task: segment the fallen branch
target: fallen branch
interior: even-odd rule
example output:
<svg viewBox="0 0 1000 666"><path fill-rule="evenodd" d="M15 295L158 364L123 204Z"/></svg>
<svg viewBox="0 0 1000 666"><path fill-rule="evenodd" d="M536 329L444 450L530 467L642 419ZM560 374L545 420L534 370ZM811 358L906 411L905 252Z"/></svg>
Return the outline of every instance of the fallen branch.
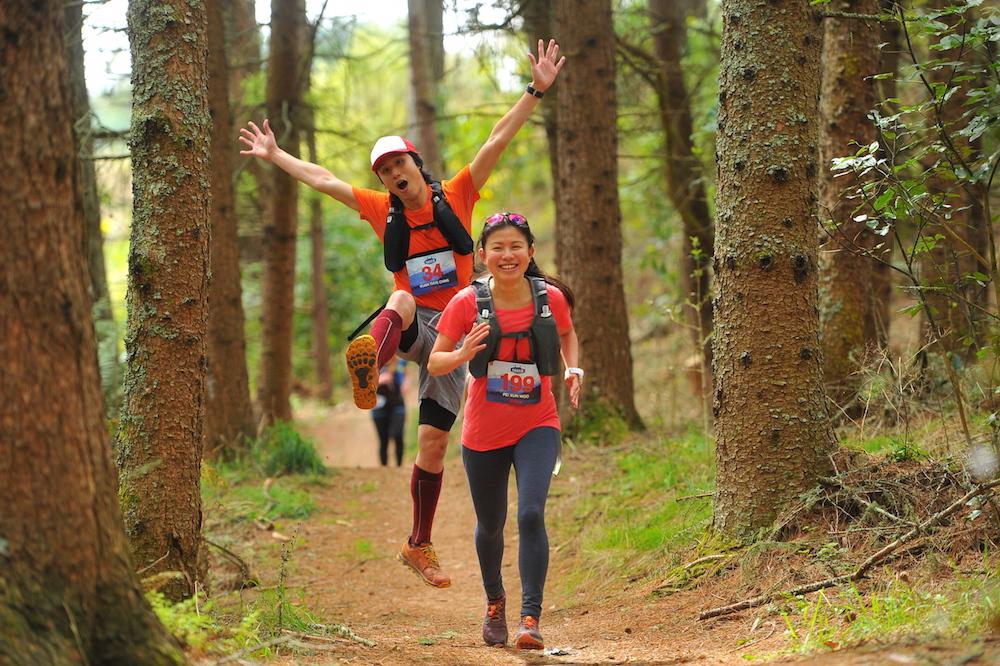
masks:
<svg viewBox="0 0 1000 666"><path fill-rule="evenodd" d="M300 640L310 640L331 643L335 641L350 641L360 643L369 647L373 647L377 644L372 640L361 637L348 627L342 624L338 624L325 627L335 634L334 636L325 636L287 630L282 630L282 632Z"/></svg>
<svg viewBox="0 0 1000 666"><path fill-rule="evenodd" d="M713 492L709 492L707 493L703 493L685 496L680 497L676 498L675 502L680 502L693 499L712 497L716 494Z"/></svg>
<svg viewBox="0 0 1000 666"><path fill-rule="evenodd" d="M957 511L973 498L982 495L989 495L988 491L1000 484L1000 478L978 486L940 512L932 516L872 555L856 570L851 574L835 577L801 586L784 591L765 594L732 604L699 612L698 619L703 620L767 604L778 598L802 595L862 579L876 565L920 533L936 525Z"/></svg>
<svg viewBox="0 0 1000 666"><path fill-rule="evenodd" d="M207 544L216 548L228 559L239 567L241 574L241 587L249 587L257 585L252 575L249 567L245 561L235 553L229 550L221 545L203 537L203 541Z"/></svg>
<svg viewBox="0 0 1000 666"><path fill-rule="evenodd" d="M240 650L232 655L223 658L215 662L216 666L235 661L240 661L243 657L256 651L275 646L289 642L293 638L284 636Z"/></svg>

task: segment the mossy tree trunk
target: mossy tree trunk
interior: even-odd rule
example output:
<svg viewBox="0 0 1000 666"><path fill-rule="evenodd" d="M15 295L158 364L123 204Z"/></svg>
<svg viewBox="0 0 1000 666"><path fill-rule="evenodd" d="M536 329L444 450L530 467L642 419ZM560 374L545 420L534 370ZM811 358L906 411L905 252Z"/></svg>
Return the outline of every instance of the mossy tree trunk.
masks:
<svg viewBox="0 0 1000 666"><path fill-rule="evenodd" d="M291 362L298 204L298 181L280 169L273 167L270 171L272 186L269 209L265 211L261 354L256 400L258 412L264 426L292 419L290 396L292 376ZM303 28L305 24L304 0L272 0L270 51L266 92L268 118L280 146L292 155L300 156Z"/></svg>
<svg viewBox="0 0 1000 666"><path fill-rule="evenodd" d="M117 477L110 452L98 367L87 260L80 169L75 138L62 2L51 0L8 0L0 4L0 23L7 33L0 55L1 120L6 143L0 157L4 178L0 180L0 316L0 382L4 396L0 410L0 663L11 666L142 664L156 666L187 663L182 651L143 598L115 495Z"/></svg>
<svg viewBox="0 0 1000 666"><path fill-rule="evenodd" d="M609 413L620 417L633 428L642 426L634 402L633 366L627 307L623 285L621 213L618 194L615 58L615 37L609 0L556 0L556 36L569 63L560 73L557 129L558 177L556 188L557 212L557 265L578 298L573 316L580 342L580 362L587 372L580 406L585 417Z"/></svg>
<svg viewBox="0 0 1000 666"><path fill-rule="evenodd" d="M207 358L207 329L211 191L210 120L207 99L207 26L205 4L196 0L129 0L128 30L132 53L133 110L130 135L133 175L133 214L128 261L125 398L118 454L121 471L120 501L137 566L172 601L190 597L206 582L202 554L200 474Z"/></svg>
<svg viewBox="0 0 1000 666"><path fill-rule="evenodd" d="M717 484L713 523L717 533L739 539L749 538L772 522L779 511L830 469L829 454L836 442L829 421L823 381L817 303L817 177L821 26L817 13L807 0L724 0L719 102L718 163L714 349Z"/></svg>
<svg viewBox="0 0 1000 666"><path fill-rule="evenodd" d="M212 189L211 280L209 285L208 354L204 439L205 456L230 456L247 448L247 439L255 435L253 407L249 388L239 254L239 244L233 179L234 135L230 105L228 64L225 49L223 0L208 0L206 4L208 15L208 63L209 73L208 102L212 121L211 138L211 175Z"/></svg>
<svg viewBox="0 0 1000 666"><path fill-rule="evenodd" d="M887 343L887 328L878 325L880 311L873 270L879 264L869 255L884 238L876 236L858 216L858 199L841 197L843 192L853 190L859 183L852 174L833 170L832 160L852 155L877 139L875 127L867 117L878 103L878 83L873 77L881 71L877 26L859 19L829 18L824 21L825 32L822 59L820 122L820 167L819 171L820 217L829 230L829 236L824 234L820 257L820 299L821 335L825 363L824 374L831 397L838 405L848 409L858 386L858 367L866 349L884 347ZM874 16L878 11L878 0L840 0L829 6L830 11Z"/></svg>

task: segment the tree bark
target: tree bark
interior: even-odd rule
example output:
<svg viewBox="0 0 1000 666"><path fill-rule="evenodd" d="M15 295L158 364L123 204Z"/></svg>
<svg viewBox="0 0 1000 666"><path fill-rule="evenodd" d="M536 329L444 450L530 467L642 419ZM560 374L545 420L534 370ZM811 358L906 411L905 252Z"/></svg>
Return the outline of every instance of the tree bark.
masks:
<svg viewBox="0 0 1000 666"><path fill-rule="evenodd" d="M615 41L609 0L560 0L556 3L559 41L571 64L560 73L558 118L557 243L557 264L577 297L574 319L580 341L580 363L588 372L580 407L585 416L606 411L619 416L631 427L642 427L635 405L628 315L623 285L621 219L618 192L615 67Z"/></svg>
<svg viewBox="0 0 1000 666"><path fill-rule="evenodd" d="M711 300L711 272L710 259L714 253L714 229L700 162L693 152L692 123L688 93L681 66L682 48L686 41L686 22L680 0L650 0L651 27L655 52L661 66L661 87L657 93L665 143L665 165L668 197L682 221L684 237L681 261L681 279L687 304L687 321L695 346L701 352L701 372L703 392L707 398L711 392L712 342L713 312Z"/></svg>
<svg viewBox="0 0 1000 666"><path fill-rule="evenodd" d="M815 9L805 0L724 0L719 102L718 164L714 352L717 481L713 525L720 534L739 539L751 538L758 529L771 523L780 510L830 468L828 454L835 444L824 393L817 307L817 175L821 26Z"/></svg>
<svg viewBox="0 0 1000 666"><path fill-rule="evenodd" d="M409 32L411 76L411 89L413 105L413 120L417 135L417 144L426 167L439 178L443 177L445 167L437 125L438 105L437 79L435 75L435 54L442 49L443 36L439 31L435 36L430 26L435 23L435 14L439 24L442 11L441 0L408 0Z"/></svg>
<svg viewBox="0 0 1000 666"><path fill-rule="evenodd" d="M233 181L234 132L229 96L229 71L225 49L223 0L208 0L208 103L212 121L211 138L211 193L212 197L211 276L209 287L208 333L208 366L205 403L204 454L209 457L229 457L247 448L247 441L254 436L254 419L246 358L238 230Z"/></svg>
<svg viewBox="0 0 1000 666"><path fill-rule="evenodd" d="M101 213L97 178L94 160L94 141L91 118L92 114L86 82L84 51L82 37L83 3L67 3L65 7L71 87L74 113L74 130L78 143L81 168L82 205L87 242L87 255L90 280L90 293L93 305L98 347L110 361L100 365L108 415L117 418L120 409L122 372L118 361L119 349L119 334L114 320L108 287L101 226Z"/></svg>
<svg viewBox="0 0 1000 666"><path fill-rule="evenodd" d="M851 156L877 139L876 129L867 116L879 104L877 84L873 77L881 71L877 27L859 19L829 18L824 21L820 107L820 168L819 172L820 214L830 233L820 250L820 309L825 377L830 394L835 403L847 409L858 387L858 363L865 348L883 348L887 343L886 327L875 326L879 318L873 269L878 263L870 256L879 240L863 221L857 221L857 199L841 197L843 192L852 190L859 184L854 174L832 170L832 159ZM868 15L877 14L879 0L840 0L829 7L831 11Z"/></svg>
<svg viewBox="0 0 1000 666"><path fill-rule="evenodd" d="M0 596L0 663L11 666L137 664L172 666L187 663L184 653L142 597L115 495L117 475L111 458L98 372L82 194L67 57L63 3L52 0L10 0L0 4L0 22L7 35L0 57L0 80L5 98L0 110L6 145L0 155L4 178L0 180L0 234L5 239L0 250L0 379L5 398L0 405Z"/></svg>
<svg viewBox="0 0 1000 666"><path fill-rule="evenodd" d="M210 120L207 101L207 29L205 5L197 0L130 0L127 25L132 52L133 110L130 137L133 171L133 214L128 261L125 400L119 438L118 460L122 475L119 497L137 565L147 577L158 576L159 588L173 602L191 597L206 578L202 555L200 473L205 394L211 190Z"/></svg>
<svg viewBox="0 0 1000 666"><path fill-rule="evenodd" d="M312 304L312 348L316 372L317 396L321 401L328 403L333 399L333 374L330 356L329 333L329 311L325 275L325 242L323 224L323 195L311 189L309 195ZM309 122L308 142L310 162L319 163L316 146L314 122Z"/></svg>
<svg viewBox="0 0 1000 666"><path fill-rule="evenodd" d="M271 168L272 193L269 210L265 212L262 311L262 348L256 401L262 424L268 426L278 421L290 421L292 417L290 398L292 373L291 362L298 204L298 181L280 169ZM298 156L300 150L301 72L305 0L273 0L272 6L270 56L268 67L267 96L268 116L280 146L292 155Z"/></svg>
<svg viewBox="0 0 1000 666"><path fill-rule="evenodd" d="M533 53L537 52L537 46L539 39L546 43L556 35L553 15L555 10L553 0L526 0L520 9L524 20L524 31L527 36L527 50ZM548 143L548 151L550 160L551 178L554 188L558 185L557 112L559 105L559 84L546 91L546 101L536 109L536 114L540 112Z"/></svg>

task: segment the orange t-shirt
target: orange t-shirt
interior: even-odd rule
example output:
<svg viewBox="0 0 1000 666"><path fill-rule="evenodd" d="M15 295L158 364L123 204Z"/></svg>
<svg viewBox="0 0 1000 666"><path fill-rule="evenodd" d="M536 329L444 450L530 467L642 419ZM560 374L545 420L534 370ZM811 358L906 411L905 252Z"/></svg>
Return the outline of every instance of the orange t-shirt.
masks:
<svg viewBox="0 0 1000 666"><path fill-rule="evenodd" d="M419 283L421 278L412 262L409 268L394 272L395 289L412 292L418 305L442 311L453 296L462 288L469 284L473 268L473 254L461 255L448 251L454 258L454 267L457 278L451 286L419 293ZM449 247L437 225L422 230L414 228L434 221L433 206L429 196L428 201L419 211L405 210L405 217L410 227L409 253L411 257ZM473 184L468 164L453 179L442 181L442 189L448 204L471 236L473 207L480 197ZM383 242L390 205L390 194L386 192L354 187L353 191L359 205L361 218L369 222L379 238ZM432 279L431 268L423 268L428 272L424 279ZM418 284L416 292L413 286L413 280Z"/></svg>

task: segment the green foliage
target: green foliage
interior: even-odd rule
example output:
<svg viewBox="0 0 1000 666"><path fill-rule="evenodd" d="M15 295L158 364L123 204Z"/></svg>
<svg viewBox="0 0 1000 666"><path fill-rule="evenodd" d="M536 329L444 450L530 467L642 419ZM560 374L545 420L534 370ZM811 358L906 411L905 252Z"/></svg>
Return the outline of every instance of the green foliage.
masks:
<svg viewBox="0 0 1000 666"><path fill-rule="evenodd" d="M606 446L611 446L619 444L628 436L631 429L626 421L615 407L608 402L598 391L594 390L591 397L586 400L586 410L574 411L571 415L569 421L563 425L563 432L565 436L570 437L581 444L592 444Z"/></svg>
<svg viewBox="0 0 1000 666"><path fill-rule="evenodd" d="M639 3L618 3L614 9L615 30L619 42L618 57L622 65L617 69L619 158L619 196L623 225L623 264L636 328L656 330L684 319L675 315L688 306L679 261L685 242L682 220L665 193L664 159L667 153L657 89L662 82L658 68L647 5ZM685 78L686 102L692 118L692 152L700 163L693 166L704 186L710 208L713 202L715 173L714 165L718 86L719 21L716 6L709 5L705 16L687 16L686 42L681 46L680 68ZM631 291L638 282L642 284L642 290Z"/></svg>
<svg viewBox="0 0 1000 666"><path fill-rule="evenodd" d="M864 594L853 584L842 590L821 591L812 598L797 596L787 601L782 612L793 645L792 652L804 653L874 640L885 642L906 635L934 635L939 638L962 639L987 633L997 613L1000 591L995 586L981 581L959 580L934 591L892 578L885 583Z"/></svg>
<svg viewBox="0 0 1000 666"><path fill-rule="evenodd" d="M194 654L225 654L264 643L259 610L250 610L240 618L234 618L222 611L223 604L217 599L207 599L200 593L192 598L173 605L159 592L153 590L147 592L145 596L165 627ZM265 657L271 654L266 648L255 651L257 657Z"/></svg>
<svg viewBox="0 0 1000 666"><path fill-rule="evenodd" d="M929 13L893 17L903 29L913 63L901 70L900 96L887 100L870 115L878 131L878 141L858 148L854 155L833 161L835 170L851 170L859 179L859 186L847 195L859 201L856 220L864 222L876 235L888 239L870 251L850 246L851 251L875 256L890 243L899 250L901 261L893 266L906 277L915 302L908 312L927 316L940 341L950 326L941 323L943 315L929 299L938 294L949 298L951 307L961 308L968 320L963 342L978 349L987 340L996 340L997 312L986 312L978 301L997 276L998 262L993 243L985 257L966 241L965 220L970 211L982 210L989 225L997 220L991 209L989 193L1000 159L1000 98L995 93L998 62L994 45L1000 38L1000 10L975 1ZM932 259L945 269L941 273L921 272L919 266ZM979 322L988 316L994 330L983 337ZM968 261L958 259L971 254L982 267L968 268Z"/></svg>
<svg viewBox="0 0 1000 666"><path fill-rule="evenodd" d="M252 461L243 460L229 463L212 464L205 462L202 467L202 492L203 504L207 507L218 507L225 504L228 519L238 521L303 519L309 517L316 508L310 488L318 482L317 477L284 476L278 479L263 476L258 465Z"/></svg>
<svg viewBox="0 0 1000 666"><path fill-rule="evenodd" d="M254 455L264 473L269 476L276 476L284 474L305 474L322 475L327 474L328 470L317 453L312 439L302 437L292 424L285 422L279 422L265 430L262 436L254 446Z"/></svg>
<svg viewBox="0 0 1000 666"><path fill-rule="evenodd" d="M662 566L664 558L696 542L711 516L711 500L704 496L714 490L714 452L700 434L692 433L675 440L652 439L631 441L622 448L602 454L591 448L590 453L599 456L595 464L601 467L600 479L572 502L573 519L553 520L554 529L572 531L574 548L586 563L576 575L594 578L584 582L609 581L632 575L641 577ZM569 459L564 466L564 474L572 474L573 460ZM566 584L573 586L582 582L571 578Z"/></svg>
<svg viewBox="0 0 1000 666"><path fill-rule="evenodd" d="M119 358L119 350L120 338L117 322L112 319L102 319L97 316L98 312L111 306L106 298L103 303L97 303L94 307L95 316L94 322L97 345L98 361L105 404L107 419L114 420L118 418L122 402L124 398L122 379L124 367Z"/></svg>
<svg viewBox="0 0 1000 666"><path fill-rule="evenodd" d="M203 462L201 487L204 506L207 512L216 509L225 514L228 520L237 521L300 519L309 517L315 508L310 487L323 481L330 473L317 454L312 440L303 437L288 423L279 423L265 431L261 440L251 445L247 454L233 461Z"/></svg>

